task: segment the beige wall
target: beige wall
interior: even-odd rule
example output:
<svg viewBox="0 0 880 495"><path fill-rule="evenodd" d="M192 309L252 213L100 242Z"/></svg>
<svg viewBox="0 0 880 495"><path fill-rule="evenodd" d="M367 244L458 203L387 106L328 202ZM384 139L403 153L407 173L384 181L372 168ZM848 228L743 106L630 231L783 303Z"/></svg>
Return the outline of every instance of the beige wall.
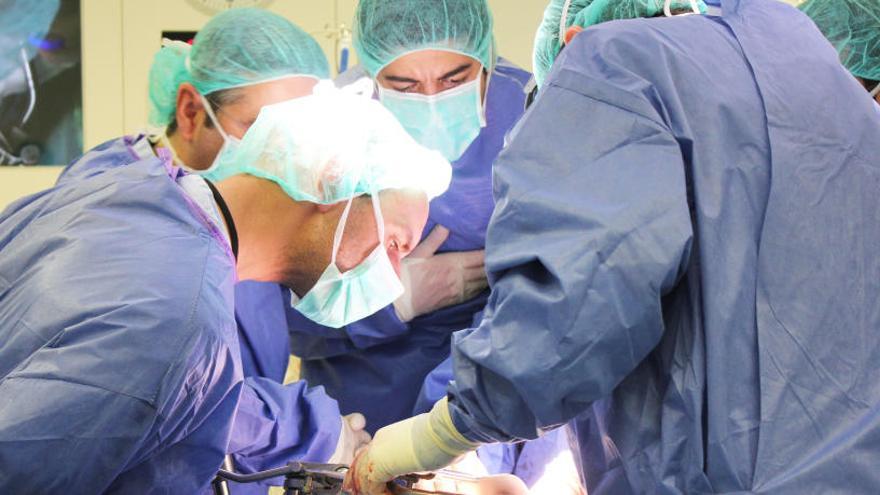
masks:
<svg viewBox="0 0 880 495"><path fill-rule="evenodd" d="M543 11L550 0L488 0L494 16L496 40L499 54L529 71L532 67L532 51L534 36L543 16Z"/></svg>
<svg viewBox="0 0 880 495"><path fill-rule="evenodd" d="M40 166L38 167L0 167L0 211L5 209L7 205L22 196L48 188L55 182L62 167L50 166Z"/></svg>

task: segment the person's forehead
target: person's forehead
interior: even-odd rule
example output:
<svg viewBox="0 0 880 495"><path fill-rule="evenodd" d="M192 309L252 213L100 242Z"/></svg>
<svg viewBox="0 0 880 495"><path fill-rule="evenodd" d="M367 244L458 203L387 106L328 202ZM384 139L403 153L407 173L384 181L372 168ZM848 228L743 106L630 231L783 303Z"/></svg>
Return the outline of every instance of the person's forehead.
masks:
<svg viewBox="0 0 880 495"><path fill-rule="evenodd" d="M380 76L391 77L411 77L415 78L430 77L440 77L450 71L463 66L471 68L481 63L474 58L461 53L447 50L426 49L415 51L402 55L390 63L380 72Z"/></svg>
<svg viewBox="0 0 880 495"><path fill-rule="evenodd" d="M424 195L418 195L410 194L402 198L401 204L407 214L408 220L413 221L421 221L428 212L428 201Z"/></svg>
<svg viewBox="0 0 880 495"><path fill-rule="evenodd" d="M404 217L421 216L428 208L428 203L427 198L423 193L412 190L388 189L380 193L381 204L383 208L393 209Z"/></svg>
<svg viewBox="0 0 880 495"><path fill-rule="evenodd" d="M278 79L240 88L242 97L240 101L242 103L259 107L308 95L312 93L314 87L318 81L316 78L305 76L293 76Z"/></svg>

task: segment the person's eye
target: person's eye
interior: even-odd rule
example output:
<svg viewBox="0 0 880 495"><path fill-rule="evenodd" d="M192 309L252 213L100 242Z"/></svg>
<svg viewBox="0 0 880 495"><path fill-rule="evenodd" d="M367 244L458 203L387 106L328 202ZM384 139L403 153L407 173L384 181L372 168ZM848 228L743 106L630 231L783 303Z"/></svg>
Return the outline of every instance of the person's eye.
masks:
<svg viewBox="0 0 880 495"><path fill-rule="evenodd" d="M392 239L389 243L389 249L396 250L394 251L398 251L401 249L397 240Z"/></svg>
<svg viewBox="0 0 880 495"><path fill-rule="evenodd" d="M399 92L410 93L415 91L417 86L416 84L407 84L409 85L395 87L393 88L394 90Z"/></svg>

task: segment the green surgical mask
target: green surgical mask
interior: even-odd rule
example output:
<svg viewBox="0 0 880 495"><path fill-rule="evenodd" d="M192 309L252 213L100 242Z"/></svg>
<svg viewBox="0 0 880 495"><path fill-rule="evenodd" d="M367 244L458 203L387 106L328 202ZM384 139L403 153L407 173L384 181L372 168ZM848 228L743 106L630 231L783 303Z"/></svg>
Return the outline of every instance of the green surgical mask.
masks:
<svg viewBox="0 0 880 495"><path fill-rule="evenodd" d="M291 291L291 306L314 322L327 327L339 328L362 319L389 305L404 293L404 288L391 263L384 246L384 224L377 193L373 193L372 198L374 213L377 224L379 244L365 260L351 270L341 273L336 264L336 258L353 198L350 199L341 217L335 233L331 261L312 289L301 298Z"/></svg>
<svg viewBox="0 0 880 495"><path fill-rule="evenodd" d="M378 86L379 99L391 112L416 141L426 147L439 151L448 161L454 161L461 157L486 124L482 107L481 76L474 80L434 95L400 92Z"/></svg>

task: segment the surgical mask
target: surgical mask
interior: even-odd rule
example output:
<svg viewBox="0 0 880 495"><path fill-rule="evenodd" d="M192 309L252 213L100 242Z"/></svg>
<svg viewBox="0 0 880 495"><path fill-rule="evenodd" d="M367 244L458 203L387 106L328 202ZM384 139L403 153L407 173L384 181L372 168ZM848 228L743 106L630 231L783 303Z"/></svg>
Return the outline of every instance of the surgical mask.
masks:
<svg viewBox="0 0 880 495"><path fill-rule="evenodd" d="M327 327L339 328L362 319L389 305L404 293L404 288L391 263L384 246L384 223L378 199L378 193L372 195L373 210L377 224L379 244L365 260L351 270L341 273L336 263L336 259L347 219L354 198L350 199L343 212L335 233L330 264L324 271L314 286L301 299L291 290L291 306L314 322Z"/></svg>
<svg viewBox="0 0 880 495"><path fill-rule="evenodd" d="M239 147L241 140L228 134L221 126L210 104L204 96L200 95L203 105L208 116L220 134L224 141L223 145L216 155L210 167L204 170L188 170L188 171L202 175L210 174L217 169L221 161L221 156L225 154L231 154Z"/></svg>
<svg viewBox="0 0 880 495"><path fill-rule="evenodd" d="M482 74L474 80L434 95L426 95L415 93L406 93L384 88L377 84L379 98L417 142L428 148L439 151L447 160L454 161L461 157L486 124L482 105Z"/></svg>

